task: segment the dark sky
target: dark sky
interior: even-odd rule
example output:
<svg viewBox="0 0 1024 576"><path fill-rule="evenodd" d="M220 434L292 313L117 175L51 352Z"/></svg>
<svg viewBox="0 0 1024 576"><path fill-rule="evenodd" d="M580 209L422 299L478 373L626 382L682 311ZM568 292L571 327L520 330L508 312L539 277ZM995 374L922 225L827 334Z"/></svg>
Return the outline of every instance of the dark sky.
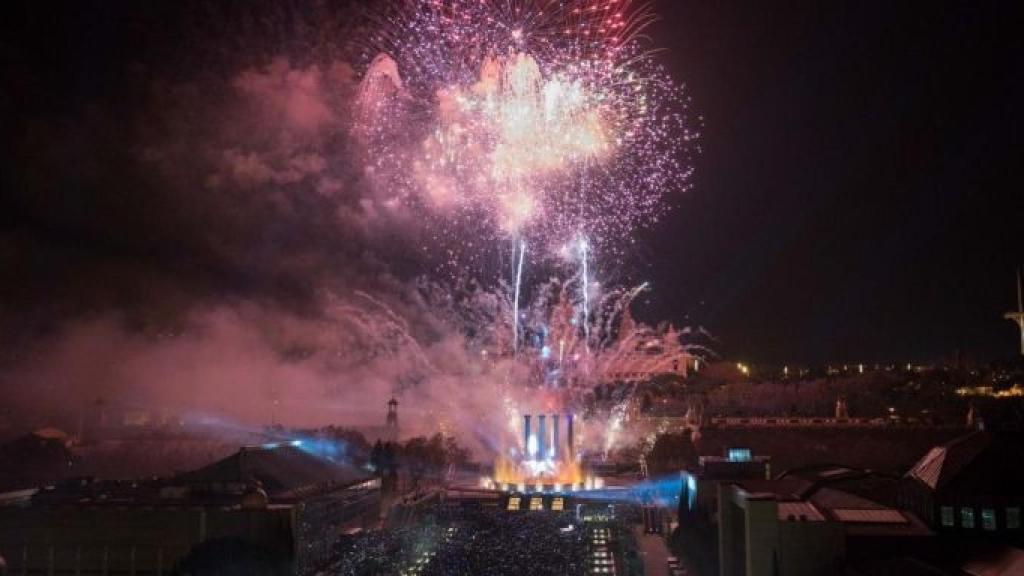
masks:
<svg viewBox="0 0 1024 576"><path fill-rule="evenodd" d="M1016 328L1001 315L1015 305L1014 268L1024 264L1024 40L1020 2L693 2L661 1L662 18L653 31L656 43L668 48L664 60L687 85L695 107L705 119L696 186L651 237L653 261L649 273L657 285L650 310L689 318L716 333L725 356L770 362L929 359L949 357L957 350L983 361L1016 352Z"/></svg>
<svg viewBox="0 0 1024 576"><path fill-rule="evenodd" d="M1023 20L1018 2L905 3L883 2L716 2L663 0L655 5L662 19L650 30L661 59L686 86L704 126L695 186L657 226L643 235L639 275L656 286L642 315L703 326L719 338L715 346L725 357L768 362L936 359L960 350L982 361L1015 353L1016 329L1001 316L1014 304L1013 270L1024 263L1024 142ZM204 52L203 39L218 34L217 16L233 9L218 8L182 19L171 3L100 2L67 4L26 2L5 8L3 125L2 251L7 316L31 308L33 323L50 314L56 321L84 306L119 306L122 299L140 303L173 279L180 284L163 302L254 284L245 259L219 246L224 207L210 207L212 225L195 235L182 234L174 199L157 194L143 199L129 191L148 186L150 175L131 173L117 182L95 177L93 162L117 164L119 141L137 142L137 118L153 112L144 81L152 71L134 64L152 58L177 71L214 54ZM258 240L283 251L276 239L254 238L245 223L271 221L269 207L229 223L238 247ZM102 158L80 163L73 153L55 176L37 158L58 155L53 142L72 150L100 148ZM317 242L345 243L345 233L313 226L289 242L314 252ZM272 271L268 290L296 292L288 272ZM60 181L38 195L39 181ZM84 174L88 185L77 186L75 174Z"/></svg>

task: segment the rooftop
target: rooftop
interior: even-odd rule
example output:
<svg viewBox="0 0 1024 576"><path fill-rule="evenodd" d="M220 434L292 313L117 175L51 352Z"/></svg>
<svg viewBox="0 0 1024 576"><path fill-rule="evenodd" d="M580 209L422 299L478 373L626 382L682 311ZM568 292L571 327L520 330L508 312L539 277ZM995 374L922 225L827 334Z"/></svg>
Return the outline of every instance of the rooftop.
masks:
<svg viewBox="0 0 1024 576"><path fill-rule="evenodd" d="M777 479L769 480L755 479L738 481L733 484L746 492L749 499L773 499L778 501L778 520L790 521L835 522L842 524L848 535L869 536L885 535L902 536L914 536L931 535L930 530L918 519L909 512L897 509L864 496L838 487L856 480L873 477L873 472L838 466L788 471Z"/></svg>
<svg viewBox="0 0 1024 576"><path fill-rule="evenodd" d="M812 466L834 465L837 458L841 458L844 466L901 475L933 447L963 435L963 428L792 428L778 427L767 433L764 429L750 428L703 428L694 442L697 454L726 454L728 448L739 446L749 448L753 454L770 456L773 469L780 470Z"/></svg>
<svg viewBox="0 0 1024 576"><path fill-rule="evenodd" d="M980 480L1005 486L1024 485L1024 444L1020 433L975 431L933 448L907 473L907 477L915 479L932 490L940 490L951 484L969 468L978 472L971 475L975 484ZM974 490L981 490L981 486L975 486Z"/></svg>
<svg viewBox="0 0 1024 576"><path fill-rule="evenodd" d="M336 463L317 457L289 444L242 448L234 454L200 469L180 475L172 480L176 484L199 485L212 485L243 484L257 480L271 498L292 498L324 487L352 484L370 479L371 474L357 468Z"/></svg>
<svg viewBox="0 0 1024 576"><path fill-rule="evenodd" d="M798 519L802 521L808 521L823 522L826 518L822 514L812 503L804 501L790 502L792 501L785 501L778 504L778 519L792 521Z"/></svg>
<svg viewBox="0 0 1024 576"><path fill-rule="evenodd" d="M291 445L279 445L242 448L233 454L206 466L171 478L143 478L132 480L102 480L90 477L69 478L36 490L0 495L0 504L23 505L29 502L34 505L57 505L68 504L89 505L204 506L238 505L257 483L272 503L286 504L322 490L353 486L374 478L363 470L322 459Z"/></svg>

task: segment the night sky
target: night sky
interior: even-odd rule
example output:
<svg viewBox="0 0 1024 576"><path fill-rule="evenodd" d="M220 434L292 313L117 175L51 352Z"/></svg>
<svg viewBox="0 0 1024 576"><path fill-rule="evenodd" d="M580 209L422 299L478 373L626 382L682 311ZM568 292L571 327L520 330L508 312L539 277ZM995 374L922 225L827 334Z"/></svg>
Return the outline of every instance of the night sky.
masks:
<svg viewBox="0 0 1024 576"><path fill-rule="evenodd" d="M1020 2L891 3L887 2L670 2L659 5L663 17L653 34L673 72L685 81L705 123L696 187L650 237L652 260L649 273L657 285L651 310L668 310L714 332L726 356L766 362L951 359L955 351L982 361L1017 351L1017 329L1001 315L1015 305L1014 268L1024 264L1024 75Z"/></svg>
<svg viewBox="0 0 1024 576"><path fill-rule="evenodd" d="M1014 268L1024 264L1024 111L1024 72L1019 2L928 3L922 10L891 2L663 2L655 5L662 19L650 30L661 60L687 88L694 112L703 116L702 143L693 190L671 200L676 209L641 237L631 276L652 280L655 288L639 315L705 327L718 339L714 346L723 356L755 362L892 361L949 359L956 350L982 362L1016 352L1016 328L1001 316L1014 305ZM120 144L155 137L138 126L156 107L147 84L157 68L171 76L215 53L204 51L219 27L211 22L200 35L189 27L203 18L153 3L109 2L62 4L32 2L5 6L3 95L0 99L4 143L0 234L5 342L25 331L46 330L84 311L157 306L156 317L169 307L241 294L300 301L305 287L299 270L268 265L278 253L346 243L346 234L316 221L300 232L276 229L259 235L257 245L270 255L260 261L231 249L254 242L248 225L265 227L271 220L260 207L239 217L232 208L210 207L205 222L180 215L189 199L147 190L149 176L130 169L114 176L103 171L120 161Z"/></svg>

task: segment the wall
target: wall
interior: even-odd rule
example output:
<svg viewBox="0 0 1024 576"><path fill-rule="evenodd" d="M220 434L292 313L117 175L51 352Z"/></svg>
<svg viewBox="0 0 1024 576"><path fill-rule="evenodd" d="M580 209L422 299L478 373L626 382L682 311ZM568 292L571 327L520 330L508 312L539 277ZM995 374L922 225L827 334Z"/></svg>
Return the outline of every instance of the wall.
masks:
<svg viewBox="0 0 1024 576"><path fill-rule="evenodd" d="M292 545L291 507L283 507L255 510L185 507L115 506L71 506L8 508L0 509L0 555L7 559L9 574L47 574L52 573L83 574L165 574L198 543L219 538L239 538L290 556Z"/></svg>
<svg viewBox="0 0 1024 576"><path fill-rule="evenodd" d="M778 525L780 574L788 576L830 576L841 572L841 565L845 555L845 535L841 524L833 522L780 521Z"/></svg>

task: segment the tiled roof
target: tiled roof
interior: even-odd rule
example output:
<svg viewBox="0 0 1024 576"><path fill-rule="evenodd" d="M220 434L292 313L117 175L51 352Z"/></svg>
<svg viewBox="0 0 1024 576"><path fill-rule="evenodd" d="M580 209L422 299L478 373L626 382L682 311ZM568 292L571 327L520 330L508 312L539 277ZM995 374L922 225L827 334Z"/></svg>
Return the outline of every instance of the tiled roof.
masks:
<svg viewBox="0 0 1024 576"><path fill-rule="evenodd" d="M900 511L892 509L849 509L837 508L831 510L832 514L839 520L843 522L858 523L899 524L904 524L909 523L907 519Z"/></svg>
<svg viewBox="0 0 1024 576"><path fill-rule="evenodd" d="M909 476L917 479L932 489L937 489L944 485L978 456L992 442L992 436L982 431L975 431L942 445L933 448L908 472Z"/></svg>

